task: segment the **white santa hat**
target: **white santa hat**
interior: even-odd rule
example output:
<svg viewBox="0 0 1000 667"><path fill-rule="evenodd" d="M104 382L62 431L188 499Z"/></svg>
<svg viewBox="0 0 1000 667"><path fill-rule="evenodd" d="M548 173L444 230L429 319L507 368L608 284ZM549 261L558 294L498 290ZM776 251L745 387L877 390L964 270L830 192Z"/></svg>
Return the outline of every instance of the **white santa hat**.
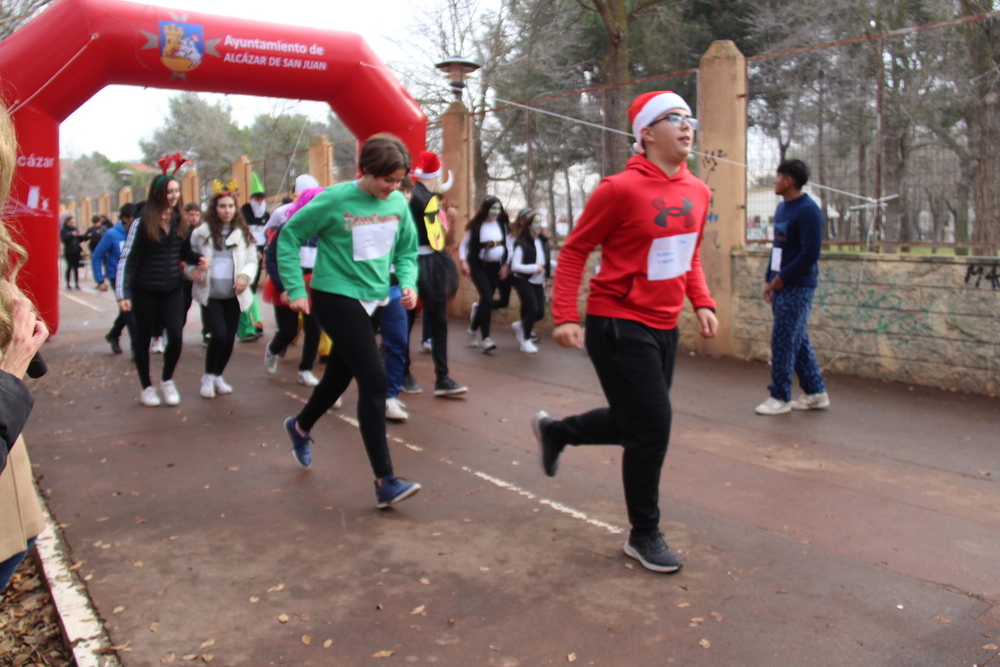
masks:
<svg viewBox="0 0 1000 667"><path fill-rule="evenodd" d="M415 178L428 180L438 178L442 172L441 161L436 153L429 151L422 151L417 157L413 166L413 175Z"/></svg>
<svg viewBox="0 0 1000 667"><path fill-rule="evenodd" d="M308 174L301 174L295 178L294 187L294 193L299 194L308 189L319 187L319 183L315 178Z"/></svg>
<svg viewBox="0 0 1000 667"><path fill-rule="evenodd" d="M636 140L632 147L639 153L645 153L640 135L641 130L668 110L679 108L691 113L690 107L681 96L671 91L653 91L639 96L634 100L629 110L629 116L632 126L633 134Z"/></svg>

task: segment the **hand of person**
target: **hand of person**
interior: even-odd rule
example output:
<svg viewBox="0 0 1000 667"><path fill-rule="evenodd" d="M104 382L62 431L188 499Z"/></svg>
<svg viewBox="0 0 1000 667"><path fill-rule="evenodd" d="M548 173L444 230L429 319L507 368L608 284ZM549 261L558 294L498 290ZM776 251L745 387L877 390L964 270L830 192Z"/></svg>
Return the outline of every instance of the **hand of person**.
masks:
<svg viewBox="0 0 1000 667"><path fill-rule="evenodd" d="M701 308L696 310L696 315L699 322L701 336L708 338L714 337L718 330L718 320L714 312L709 308Z"/></svg>
<svg viewBox="0 0 1000 667"><path fill-rule="evenodd" d="M501 280L506 280L510 276L511 272L511 268L509 264L502 264L500 271L499 276Z"/></svg>
<svg viewBox="0 0 1000 667"><path fill-rule="evenodd" d="M783 280L780 275L776 275L770 283L772 290L781 290L784 286Z"/></svg>
<svg viewBox="0 0 1000 667"><path fill-rule="evenodd" d="M249 279L246 275L240 274L236 279L234 285L234 290L236 294L240 294L245 291L249 283Z"/></svg>
<svg viewBox="0 0 1000 667"><path fill-rule="evenodd" d="M418 298L417 292L411 288L403 288L400 303L405 309L410 310L414 309L416 306Z"/></svg>
<svg viewBox="0 0 1000 667"><path fill-rule="evenodd" d="M772 288L771 283L766 283L763 292L763 298L767 303L771 303L772 299L772 294L771 296Z"/></svg>
<svg viewBox="0 0 1000 667"><path fill-rule="evenodd" d="M583 350L584 344L584 335L582 327L576 323L564 323L556 327L553 331L553 337L560 346L566 348L576 347Z"/></svg>
<svg viewBox="0 0 1000 667"><path fill-rule="evenodd" d="M280 295L279 299L282 305L288 307L290 302L289 300L289 296L287 291L283 291Z"/></svg>
<svg viewBox="0 0 1000 667"><path fill-rule="evenodd" d="M129 299L123 299L118 301L119 309L123 312L129 312L131 309L131 303Z"/></svg>
<svg viewBox="0 0 1000 667"><path fill-rule="evenodd" d="M295 312L298 312L306 314L310 314L310 306L309 299L305 297L299 297L289 302L288 307Z"/></svg>
<svg viewBox="0 0 1000 667"><path fill-rule="evenodd" d="M104 292L108 291L109 287L107 281L98 284L98 287L99 291Z"/></svg>
<svg viewBox="0 0 1000 667"><path fill-rule="evenodd" d="M199 269L206 270L209 266L209 261L207 257L202 256L198 261L197 265Z"/></svg>
<svg viewBox="0 0 1000 667"><path fill-rule="evenodd" d="M466 260L461 260L461 267L462 275L467 279L471 279L471 273L469 265Z"/></svg>
<svg viewBox="0 0 1000 667"><path fill-rule="evenodd" d="M545 265L543 264L537 264L536 267L535 274L539 274L544 273L545 269Z"/></svg>
<svg viewBox="0 0 1000 667"><path fill-rule="evenodd" d="M12 320L13 328L11 340L6 349L0 362L0 369L9 373L19 378L23 378L31 361L49 335L49 331L46 325L36 314L30 301L22 294L14 295Z"/></svg>

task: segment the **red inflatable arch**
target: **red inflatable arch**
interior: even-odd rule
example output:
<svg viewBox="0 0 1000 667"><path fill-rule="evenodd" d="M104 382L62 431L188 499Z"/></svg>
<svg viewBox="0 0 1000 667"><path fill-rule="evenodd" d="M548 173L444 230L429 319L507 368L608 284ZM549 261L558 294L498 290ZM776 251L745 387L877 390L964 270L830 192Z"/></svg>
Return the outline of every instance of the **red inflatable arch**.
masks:
<svg viewBox="0 0 1000 667"><path fill-rule="evenodd" d="M416 153L425 146L426 116L361 37L351 33L305 28L181 11L117 0L58 0L23 28L0 43L0 97L12 113L20 144L17 171L11 198L4 217L29 254L19 282L35 301L53 333L58 325L58 276L59 123L104 86L115 84L326 101L354 135L363 138L380 131L393 132ZM114 109L111 113L129 114L129 109Z"/></svg>

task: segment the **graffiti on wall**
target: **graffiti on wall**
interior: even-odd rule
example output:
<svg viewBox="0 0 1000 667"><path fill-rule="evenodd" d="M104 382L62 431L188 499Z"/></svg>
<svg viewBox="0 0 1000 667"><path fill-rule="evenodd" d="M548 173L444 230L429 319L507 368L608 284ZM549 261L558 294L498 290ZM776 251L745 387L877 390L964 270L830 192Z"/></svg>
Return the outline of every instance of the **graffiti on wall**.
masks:
<svg viewBox="0 0 1000 667"><path fill-rule="evenodd" d="M713 195L709 207L709 212L707 216L707 225L712 225L719 220L719 215L714 210L714 197L715 189L711 183L712 176L718 167L720 158L725 158L725 151L721 149L709 151L700 155L700 159L699 172L703 181L708 185ZM722 248L722 245L718 243L718 230L710 230L707 226L705 232L705 239L710 241L717 250Z"/></svg>
<svg viewBox="0 0 1000 667"><path fill-rule="evenodd" d="M978 288L982 285L989 285L994 290L1000 289L1000 274L998 271L999 263L991 264L969 264L964 281L967 286Z"/></svg>
<svg viewBox="0 0 1000 667"><path fill-rule="evenodd" d="M847 324L852 332L884 334L926 335L933 333L934 329L927 321L927 317L918 304L910 304L901 290L896 290L895 277L892 284L876 283L872 277L866 276L859 282L851 269L852 265L828 264L823 267L819 286L816 293L816 304L823 312L823 317L832 322Z"/></svg>

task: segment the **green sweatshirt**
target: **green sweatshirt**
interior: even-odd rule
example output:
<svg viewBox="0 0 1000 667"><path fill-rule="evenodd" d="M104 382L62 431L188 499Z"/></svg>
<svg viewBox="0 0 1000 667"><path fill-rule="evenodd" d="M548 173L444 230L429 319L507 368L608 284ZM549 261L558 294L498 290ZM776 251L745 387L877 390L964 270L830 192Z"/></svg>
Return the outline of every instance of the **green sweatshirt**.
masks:
<svg viewBox="0 0 1000 667"><path fill-rule="evenodd" d="M307 296L300 265L300 245L317 234L319 239L311 283L313 289L368 301L377 301L388 297L390 286L390 266L394 264L400 287L416 289L417 275L417 235L405 197L397 190L385 201L360 191L355 182L344 182L327 188L294 214L284 227L278 238L277 254L280 277L291 300Z"/></svg>

